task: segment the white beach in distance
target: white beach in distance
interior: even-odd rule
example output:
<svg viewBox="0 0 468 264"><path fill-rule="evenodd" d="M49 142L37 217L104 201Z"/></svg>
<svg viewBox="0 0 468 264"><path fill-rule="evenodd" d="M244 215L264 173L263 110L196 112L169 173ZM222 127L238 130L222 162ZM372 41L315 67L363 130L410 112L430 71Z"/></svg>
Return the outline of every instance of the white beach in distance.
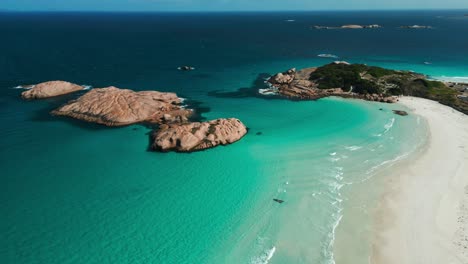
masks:
<svg viewBox="0 0 468 264"><path fill-rule="evenodd" d="M373 246L373 253L369 263L390 264L468 264L468 238L466 232L468 228L467 216L468 196L468 116L438 102L420 98L404 97L400 99L401 104L411 109L427 121L430 132L429 140L423 152L407 165L393 171L387 182L388 186L377 217L377 236Z"/></svg>

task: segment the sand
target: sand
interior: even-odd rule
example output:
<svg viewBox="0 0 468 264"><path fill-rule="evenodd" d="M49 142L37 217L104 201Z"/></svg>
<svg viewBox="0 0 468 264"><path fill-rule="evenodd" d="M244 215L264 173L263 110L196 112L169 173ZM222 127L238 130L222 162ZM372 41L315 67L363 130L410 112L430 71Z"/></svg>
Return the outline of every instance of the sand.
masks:
<svg viewBox="0 0 468 264"><path fill-rule="evenodd" d="M419 115L427 121L429 129L429 137L427 145L415 158L393 171L388 179L385 193L382 198L377 215L376 236L373 246L373 253L369 260L370 263L387 264L468 264L468 116L436 102L420 98L402 97L399 103L415 111L410 113Z"/></svg>

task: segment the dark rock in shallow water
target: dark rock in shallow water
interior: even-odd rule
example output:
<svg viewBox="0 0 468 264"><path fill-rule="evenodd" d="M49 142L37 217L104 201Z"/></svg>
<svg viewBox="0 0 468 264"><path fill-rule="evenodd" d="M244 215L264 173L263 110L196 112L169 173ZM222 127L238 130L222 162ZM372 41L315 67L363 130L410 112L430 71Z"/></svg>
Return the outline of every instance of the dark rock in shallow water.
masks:
<svg viewBox="0 0 468 264"><path fill-rule="evenodd" d="M279 199L275 199L277 198L273 199L273 201L274 201L281 204L281 203L285 202L283 200Z"/></svg>
<svg viewBox="0 0 468 264"><path fill-rule="evenodd" d="M393 110L394 114L396 114L402 116L406 116L409 114L405 111L399 110Z"/></svg>

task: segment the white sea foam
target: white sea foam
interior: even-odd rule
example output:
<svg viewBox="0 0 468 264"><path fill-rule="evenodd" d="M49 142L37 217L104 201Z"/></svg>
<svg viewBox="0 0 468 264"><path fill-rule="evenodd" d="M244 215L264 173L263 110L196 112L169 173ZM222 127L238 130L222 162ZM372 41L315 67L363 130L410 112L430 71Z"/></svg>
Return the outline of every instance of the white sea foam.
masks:
<svg viewBox="0 0 468 264"><path fill-rule="evenodd" d="M336 55L332 54L319 54L316 56L320 57L325 58L340 58Z"/></svg>
<svg viewBox="0 0 468 264"><path fill-rule="evenodd" d="M272 248L265 251L261 256L253 258L251 261L251 264L268 264L268 263L271 259L276 251L276 247L274 245Z"/></svg>
<svg viewBox="0 0 468 264"><path fill-rule="evenodd" d="M330 240L325 250L324 254L328 261L327 263L331 264L335 264L336 263L334 257L333 247L336 237L336 229L339 225L341 221L343 216L342 211L342 209L339 209L336 213L332 215L335 219L335 220L332 225L332 230L329 234L328 237L329 235Z"/></svg>
<svg viewBox="0 0 468 264"><path fill-rule="evenodd" d="M435 80L448 82L463 83L468 83L468 76L453 76L455 77L449 76L430 76L430 79Z"/></svg>
<svg viewBox="0 0 468 264"><path fill-rule="evenodd" d="M276 247L273 247L268 253L267 260L266 258L267 262L266 263L272 258L276 250Z"/></svg>
<svg viewBox="0 0 468 264"><path fill-rule="evenodd" d="M402 159L409 155L409 153L405 153L403 154L398 156L393 159L388 160L384 161L379 164L375 166L374 166L366 172L366 174L370 174L372 173L379 168L387 164L392 163L393 163Z"/></svg>
<svg viewBox="0 0 468 264"><path fill-rule="evenodd" d="M36 86L34 85L30 85L22 86L24 85L19 85L15 87L12 88L15 89L24 89L28 90L33 88Z"/></svg>
<svg viewBox="0 0 468 264"><path fill-rule="evenodd" d="M277 95L278 93L277 89L269 88L265 89L259 89L258 92L263 95Z"/></svg>
<svg viewBox="0 0 468 264"><path fill-rule="evenodd" d="M89 90L93 88L93 86L89 85L81 85L84 87L83 90Z"/></svg>
<svg viewBox="0 0 468 264"><path fill-rule="evenodd" d="M355 151L358 150L362 148L362 146L348 146L344 148L351 151Z"/></svg>
<svg viewBox="0 0 468 264"><path fill-rule="evenodd" d="M395 122L395 118L391 118L388 123L387 122L384 126L385 130L384 133L387 133L393 126Z"/></svg>
<svg viewBox="0 0 468 264"><path fill-rule="evenodd" d="M322 194L322 192L316 192L312 193L312 196L314 197Z"/></svg>
<svg viewBox="0 0 468 264"><path fill-rule="evenodd" d="M370 179L375 175L374 172L383 166L388 165L390 165L398 161L403 159L409 155L411 153L403 153L403 154L398 156L393 159L387 160L384 161L379 164L372 167L368 170L366 172L367 177L366 177L358 182L364 182Z"/></svg>
<svg viewBox="0 0 468 264"><path fill-rule="evenodd" d="M327 236L328 238L327 242L323 245L323 249L322 253L328 264L335 264L333 248L335 242L336 230L340 223L342 219L343 215L343 198L341 198L341 189L346 185L343 181L343 167L336 167L334 175L335 180L327 184L329 186L327 194L329 199L331 200L330 203L333 207L333 212L331 216L333 220L331 224L326 229Z"/></svg>
<svg viewBox="0 0 468 264"><path fill-rule="evenodd" d="M337 157L335 158L333 158L329 159L333 162L336 162L340 160L342 158Z"/></svg>
<svg viewBox="0 0 468 264"><path fill-rule="evenodd" d="M337 153L338 152L334 152L329 154L331 156L335 156Z"/></svg>

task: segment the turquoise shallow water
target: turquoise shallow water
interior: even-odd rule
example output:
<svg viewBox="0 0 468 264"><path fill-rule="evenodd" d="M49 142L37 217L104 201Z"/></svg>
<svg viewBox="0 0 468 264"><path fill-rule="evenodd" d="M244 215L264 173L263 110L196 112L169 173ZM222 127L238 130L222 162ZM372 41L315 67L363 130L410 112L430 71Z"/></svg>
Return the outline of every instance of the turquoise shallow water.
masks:
<svg viewBox="0 0 468 264"><path fill-rule="evenodd" d="M257 98L249 88L262 86L261 73L273 73L287 69L321 65L331 60L315 57L320 53L334 53L349 61L420 71L432 75L467 76L466 35L451 42L429 42L452 35L466 28L468 20L450 18L461 12L447 11L441 19L434 13L329 13L189 15L171 14L0 14L0 33L8 40L0 43L0 95L0 233L0 263L334 263L345 263L351 256L355 263L367 262L372 221L371 208L380 191L377 179L381 170L403 159L425 140L425 122L412 115L405 117L395 116L390 110L400 106L334 98L303 102ZM32 102L21 101L16 85L53 79L63 79L97 87L114 85L125 88L171 91L200 102L204 118L239 117L250 129L248 135L233 145L190 154L148 152L148 128L139 125L112 129L50 116L49 111L77 95ZM380 33L365 31L358 33L309 30L312 24L342 24L351 23L385 23L387 36L406 40L392 43ZM439 29L408 34L391 28L399 24L435 24ZM183 73L174 69L183 64L193 64L198 70ZM296 18L296 25L284 22L285 18ZM272 202L273 197L285 200L282 205ZM279 29L286 38L276 37ZM360 243L349 243L358 236Z"/></svg>
<svg viewBox="0 0 468 264"><path fill-rule="evenodd" d="M411 117L402 118L390 112L392 106L368 103L354 100L326 99L313 102L298 102L251 99L236 100L226 99L214 104L208 118L222 116L237 116L250 127L250 132L243 140L230 146L192 154L154 153L146 151L148 129L138 126L116 129L79 127L61 120L25 121L24 127L12 127L10 136L22 138L22 148L4 133L5 142L12 142L2 146L3 153L8 153L8 164L3 164L7 184L2 187L3 234L2 257L9 263L84 263L118 262L123 263L145 263L154 261L161 263L240 263L262 263L265 252L276 246L275 263L330 260L333 225L341 214L339 210L340 188L343 183L364 179L365 175L357 175L362 169L372 167L400 153L399 143L392 146L390 135L397 137L393 132L411 125ZM24 105L24 112L14 114L16 118L27 118L48 104L44 102L17 102ZM272 202L272 198L283 198L287 202L279 206ZM353 166L364 159L369 161L365 166ZM262 113L257 115L250 114L260 109ZM37 127L43 134L28 128Z"/></svg>

